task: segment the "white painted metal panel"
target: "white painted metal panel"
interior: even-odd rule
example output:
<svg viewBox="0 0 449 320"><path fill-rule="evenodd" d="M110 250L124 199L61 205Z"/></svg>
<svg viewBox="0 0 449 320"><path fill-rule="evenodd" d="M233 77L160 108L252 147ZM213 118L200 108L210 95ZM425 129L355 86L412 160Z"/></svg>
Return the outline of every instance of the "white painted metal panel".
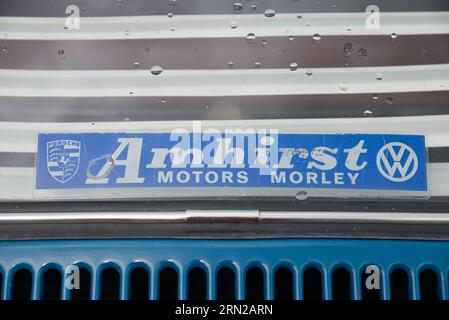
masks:
<svg viewBox="0 0 449 320"><path fill-rule="evenodd" d="M368 29L365 24L366 16L365 12L354 12L352 13L307 13L277 14L275 19L267 18L263 14L215 15L176 15L169 19L166 15L154 16L91 17L87 18L81 18L80 23L82 27L78 30L64 30L65 18L0 17L0 39L31 40L78 40L133 39L217 38L244 37L249 33L253 33L257 36L311 36L316 33L324 36L347 35L389 35L393 33L404 35L449 34L449 12L383 12L381 27L377 29ZM230 28L230 22L236 22L237 28Z"/></svg>

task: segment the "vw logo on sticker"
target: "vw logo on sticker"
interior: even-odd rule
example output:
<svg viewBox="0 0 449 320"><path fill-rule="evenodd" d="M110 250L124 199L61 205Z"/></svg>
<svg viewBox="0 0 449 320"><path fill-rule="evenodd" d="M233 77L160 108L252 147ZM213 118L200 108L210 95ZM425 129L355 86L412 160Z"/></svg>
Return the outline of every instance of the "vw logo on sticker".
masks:
<svg viewBox="0 0 449 320"><path fill-rule="evenodd" d="M380 149L377 155L376 160L377 167L380 173L387 179L394 182L405 182L412 178L416 173L418 169L418 158L414 150L409 146L400 142L393 142L385 145Z"/></svg>

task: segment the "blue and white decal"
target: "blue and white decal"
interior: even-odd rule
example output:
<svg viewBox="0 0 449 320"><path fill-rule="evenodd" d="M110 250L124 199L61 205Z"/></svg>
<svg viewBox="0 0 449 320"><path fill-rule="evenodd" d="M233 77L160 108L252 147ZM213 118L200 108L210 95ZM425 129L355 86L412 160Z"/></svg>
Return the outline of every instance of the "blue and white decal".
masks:
<svg viewBox="0 0 449 320"><path fill-rule="evenodd" d="M63 139L64 140L55 140L47 142L46 146L47 156L47 165L49 174L57 181L63 184L70 180L77 172L79 166L80 152L80 147L81 143L79 141Z"/></svg>
<svg viewBox="0 0 449 320"><path fill-rule="evenodd" d="M122 188L184 187L189 188L225 187L230 188L318 188L417 191L427 191L425 137L417 135L341 134L298 134L222 133L216 131L195 133L59 133L39 134L36 167L36 189Z"/></svg>

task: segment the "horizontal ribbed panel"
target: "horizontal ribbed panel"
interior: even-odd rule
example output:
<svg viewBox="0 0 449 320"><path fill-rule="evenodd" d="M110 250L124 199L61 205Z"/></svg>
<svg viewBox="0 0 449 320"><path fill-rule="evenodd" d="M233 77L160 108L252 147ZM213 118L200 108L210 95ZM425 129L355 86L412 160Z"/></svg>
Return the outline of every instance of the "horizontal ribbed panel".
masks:
<svg viewBox="0 0 449 320"><path fill-rule="evenodd" d="M282 133L357 133L420 134L426 136L426 145L429 149L429 188L431 197L447 197L449 122L447 101L449 96L449 9L443 1L429 1L424 5L414 0L402 5L383 1L378 4L381 11L379 28L366 28L368 1L336 1L332 3L316 3L260 1L256 4L230 1L201 1L195 3L187 1L153 1L151 11L145 3L126 1L110 4L88 2L80 3L80 30L65 29L64 2L33 10L7 1L0 8L5 8L0 19L2 57L0 64L0 200L26 201L57 199L107 200L180 197L195 198L201 193L186 193L187 189L119 190L113 195L106 190L34 191L34 160L37 134L45 132L168 132L175 128L192 128L191 120L202 120L203 129L262 128L277 129ZM211 189L204 196L294 197L295 192L281 189L239 191ZM317 196L343 196L338 191L330 193L320 191ZM160 70L151 72L153 66L160 66ZM271 15L263 13L272 8ZM388 198L389 193L379 195Z"/></svg>

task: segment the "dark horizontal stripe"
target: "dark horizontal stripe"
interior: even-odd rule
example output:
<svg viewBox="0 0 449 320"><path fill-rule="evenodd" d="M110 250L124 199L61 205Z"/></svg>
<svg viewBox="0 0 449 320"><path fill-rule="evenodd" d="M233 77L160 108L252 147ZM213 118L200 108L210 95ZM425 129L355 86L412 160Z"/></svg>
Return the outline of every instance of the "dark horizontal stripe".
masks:
<svg viewBox="0 0 449 320"><path fill-rule="evenodd" d="M434 163L445 163L449 162L449 147L436 147L434 148L429 148L428 150L428 154L429 162Z"/></svg>
<svg viewBox="0 0 449 320"><path fill-rule="evenodd" d="M288 1L268 0L249 1L245 0L177 0L175 5L170 5L169 0L154 0L150 1L132 0L115 1L107 0L79 0L75 1L71 0L1 0L0 5L0 14L4 16L40 16L45 17L50 16L59 17L65 15L65 8L69 5L74 4L86 9L82 11L82 16L112 16L135 15L164 15L170 12L177 14L218 14L249 13L253 12L249 6L258 5L254 13L262 13L267 9L274 9L277 13L333 12L364 12L367 6L373 4L373 0L349 0L315 1L292 0ZM402 1L378 0L374 3L384 11L449 11L449 4L447 0L414 0ZM240 2L244 6L241 10L235 11L232 4L236 2Z"/></svg>
<svg viewBox="0 0 449 320"><path fill-rule="evenodd" d="M193 210L238 210L253 209L263 211L323 211L344 212L348 211L355 212L380 212L449 213L449 197L432 198L428 200L386 200L378 201L374 200L340 199L324 200L316 199L304 201L290 198L268 197L263 198L233 199L206 199L184 200L178 199L147 201L64 201L20 202L0 202L0 213L25 213L62 212L66 211L75 212L145 212L149 211L158 212Z"/></svg>
<svg viewBox="0 0 449 320"><path fill-rule="evenodd" d="M393 40L388 36L325 36L317 43L309 36L294 37L291 41L287 36L279 37L257 37L253 44L248 44L245 37L237 38L166 39L130 40L68 41L45 41L7 40L1 41L0 45L7 47L8 53L1 55L0 68L9 69L52 69L57 70L82 69L133 69L135 62L139 63L140 69L149 69L154 65L159 65L166 69L228 69L228 62L232 62L234 69L254 68L256 62L260 63L262 68L283 68L288 69L290 64L296 62L303 68L389 66L435 64L449 63L449 34L446 35L402 35Z"/></svg>
<svg viewBox="0 0 449 320"><path fill-rule="evenodd" d="M0 167L20 167L27 168L35 166L35 153L20 153L4 152L0 152ZM437 147L433 148L428 148L428 157L430 163L445 163L449 162L449 147Z"/></svg>
<svg viewBox="0 0 449 320"><path fill-rule="evenodd" d="M121 222L119 223L83 223L82 225L74 223L52 223L48 224L32 223L6 224L1 226L0 240L71 239L103 239L107 238L124 239L165 238L200 239L259 239L288 238L368 239L442 240L446 241L449 237L448 225L444 224L439 225L435 224L404 225L345 223L347 224L325 223L231 223L170 223L166 224L150 223L131 224Z"/></svg>
<svg viewBox="0 0 449 320"><path fill-rule="evenodd" d="M166 121L189 120L227 120L250 119L286 119L363 117L366 110L371 111L374 117L416 116L423 115L438 115L449 114L449 90L440 92L408 93L379 94L374 100L373 95L364 94L284 96L252 96L230 97L125 97L77 98L73 97L61 98L29 97L0 97L0 121L39 122L90 122L113 121Z"/></svg>
<svg viewBox="0 0 449 320"><path fill-rule="evenodd" d="M4 152L0 152L0 167L16 167L20 168L33 167L35 166L35 154L33 153L22 153Z"/></svg>
<svg viewBox="0 0 449 320"><path fill-rule="evenodd" d="M34 167L35 163L35 153L18 153L0 152L0 167ZM428 148L429 162L432 163L445 163L449 162L449 147L439 147L435 148Z"/></svg>

